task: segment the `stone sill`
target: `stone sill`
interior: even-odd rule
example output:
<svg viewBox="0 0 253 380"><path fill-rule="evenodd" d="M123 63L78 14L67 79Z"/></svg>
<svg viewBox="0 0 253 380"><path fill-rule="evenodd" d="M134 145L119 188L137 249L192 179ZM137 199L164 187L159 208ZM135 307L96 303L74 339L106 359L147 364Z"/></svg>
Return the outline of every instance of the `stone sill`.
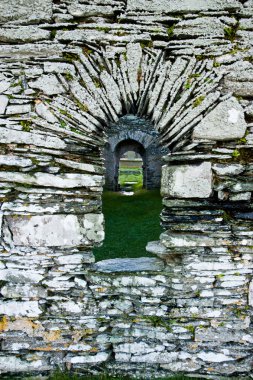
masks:
<svg viewBox="0 0 253 380"><path fill-rule="evenodd" d="M142 258L137 258L115 259L109 259L100 261L94 264L89 270L99 272L107 273L130 272L134 272L151 271L155 272L164 270L165 265L163 260L157 258L147 257L140 257Z"/></svg>

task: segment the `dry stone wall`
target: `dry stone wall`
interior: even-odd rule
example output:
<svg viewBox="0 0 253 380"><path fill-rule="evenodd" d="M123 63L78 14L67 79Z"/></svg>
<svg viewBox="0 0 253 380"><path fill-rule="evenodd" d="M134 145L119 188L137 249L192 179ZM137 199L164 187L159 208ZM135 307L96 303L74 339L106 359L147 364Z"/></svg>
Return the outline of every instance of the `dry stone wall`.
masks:
<svg viewBox="0 0 253 380"><path fill-rule="evenodd" d="M179 372L215 378L236 375L241 378L252 376L253 241L252 237L253 137L252 1L191 0L118 0L102 1L46 0L36 3L29 0L2 0L0 6L0 166L0 296L0 345L0 375L11 373L45 373L58 367L81 372L107 371L111 373L131 373L142 376L161 376ZM94 262L93 247L102 243L104 236L101 197L104 181L104 168L101 153L106 142L108 125L128 113L149 119L158 133L160 144L171 152L164 157L161 191L164 205L161 219L164 230L159 241L149 243L147 249L158 257Z"/></svg>

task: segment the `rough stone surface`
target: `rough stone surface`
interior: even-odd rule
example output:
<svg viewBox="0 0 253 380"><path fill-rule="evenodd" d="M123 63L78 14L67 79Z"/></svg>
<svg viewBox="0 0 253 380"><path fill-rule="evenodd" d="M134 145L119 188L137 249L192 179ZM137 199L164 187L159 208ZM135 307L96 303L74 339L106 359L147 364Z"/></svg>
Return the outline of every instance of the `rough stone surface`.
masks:
<svg viewBox="0 0 253 380"><path fill-rule="evenodd" d="M99 272L106 272L104 273L110 272L114 273L115 272L128 272L151 271L157 271L162 270L164 266L162 261L155 258L148 258L142 257L144 258L130 259L116 259L104 260L99 262L93 266L93 269Z"/></svg>
<svg viewBox="0 0 253 380"><path fill-rule="evenodd" d="M180 198L207 198L211 195L212 189L212 181L211 164L207 162L199 165L168 166L164 166L163 169L162 184L161 191L163 196L175 197Z"/></svg>
<svg viewBox="0 0 253 380"><path fill-rule="evenodd" d="M38 247L47 246L77 246L83 244L87 244L89 239L90 229L93 232L92 237L95 242L100 242L103 238L103 218L101 214L96 215L90 214L86 214L82 220L78 220L77 216L73 215L68 215L32 216L28 221L26 217L13 218L9 217L7 218L9 226L13 236L13 241L15 245L34 246Z"/></svg>
<svg viewBox="0 0 253 380"><path fill-rule="evenodd" d="M31 0L0 0L0 332L0 374L37 378L56 368L82 374L105 372L113 375L155 378L169 378L178 372L197 378L252 378L253 242L252 182L253 166L252 150L253 144L253 65L253 2L231 0L60 0L35 2ZM104 233L102 199L106 145L110 153L117 151L118 156L131 146L137 149L136 144L141 144L146 187L154 183L160 187L160 170L163 160L161 228L163 233L147 244L147 251L156 256L107 260L95 263L93 248L102 244ZM111 184L117 182L118 160L108 163ZM126 225L122 246L128 244L130 226Z"/></svg>
<svg viewBox="0 0 253 380"><path fill-rule="evenodd" d="M41 21L50 21L52 14L52 0L44 0L42 4L36 3L32 0L26 0L25 2L22 0L1 0L1 8L0 23L11 21L22 22L30 22L37 23Z"/></svg>
<svg viewBox="0 0 253 380"><path fill-rule="evenodd" d="M238 139L242 138L245 134L247 126L244 116L243 109L235 98L231 98L221 103L204 118L195 128L193 134L193 138L199 139L222 140L220 141L227 140Z"/></svg>

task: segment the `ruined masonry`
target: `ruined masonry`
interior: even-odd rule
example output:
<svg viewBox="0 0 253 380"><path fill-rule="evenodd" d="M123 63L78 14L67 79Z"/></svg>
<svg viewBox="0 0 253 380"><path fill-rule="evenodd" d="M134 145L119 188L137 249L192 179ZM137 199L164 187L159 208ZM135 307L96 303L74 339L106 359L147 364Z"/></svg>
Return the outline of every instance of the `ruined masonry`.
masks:
<svg viewBox="0 0 253 380"><path fill-rule="evenodd" d="M253 182L253 1L222 0L0 0L0 227L0 368L1 378L8 373L42 374L60 367L82 373L102 372L158 377L182 372L194 376L220 378L228 376L252 377L253 319L253 222L252 200ZM164 230L159 240L148 244L147 250L155 254L153 258L95 261L92 248L102 243L104 236L101 198L104 181L104 161L102 155L112 125L126 115L133 115L151 122L161 146L167 150L163 163L161 186L163 205L161 220Z"/></svg>

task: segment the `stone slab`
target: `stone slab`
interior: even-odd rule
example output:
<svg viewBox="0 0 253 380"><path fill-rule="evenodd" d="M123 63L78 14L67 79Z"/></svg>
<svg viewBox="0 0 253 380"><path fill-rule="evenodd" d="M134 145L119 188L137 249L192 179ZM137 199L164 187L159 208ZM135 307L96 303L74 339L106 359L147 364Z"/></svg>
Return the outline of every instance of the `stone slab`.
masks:
<svg viewBox="0 0 253 380"><path fill-rule="evenodd" d="M162 171L161 194L163 196L179 198L207 198L211 195L212 191L212 180L211 163L205 162L199 165L187 165L163 166Z"/></svg>
<svg viewBox="0 0 253 380"><path fill-rule="evenodd" d="M152 0L154 1L146 0L128 0L127 5L127 11L146 11L158 13L168 13L166 14L175 13L180 13L193 12L213 10L214 11L219 11L227 9L240 9L241 7L239 1L233 0L229 1L225 0Z"/></svg>
<svg viewBox="0 0 253 380"><path fill-rule="evenodd" d="M115 272L129 272L152 271L158 271L163 269L164 265L163 261L155 258L140 257L142 258L115 259L110 259L101 261L95 264L92 268L95 271L108 273Z"/></svg>
<svg viewBox="0 0 253 380"><path fill-rule="evenodd" d="M17 28L10 27L0 28L0 42L9 42L9 43L13 42L17 43L18 42L26 42L39 41L45 39L50 39L50 32L46 30L33 26L21 26Z"/></svg>
<svg viewBox="0 0 253 380"><path fill-rule="evenodd" d="M52 0L35 1L33 0L1 0L0 9L1 9L0 14L0 23L5 23L11 21L31 23L37 23L41 21L50 21L52 16Z"/></svg>
<svg viewBox="0 0 253 380"><path fill-rule="evenodd" d="M7 96L4 95L0 95L0 114L4 114L9 101Z"/></svg>
<svg viewBox="0 0 253 380"><path fill-rule="evenodd" d="M244 116L244 112L242 107L239 103L236 98L233 97L217 105L195 128L193 132L193 138L200 139L205 139L219 141L224 141L229 140L238 139L242 138L245 134L247 126Z"/></svg>
<svg viewBox="0 0 253 380"><path fill-rule="evenodd" d="M75 215L68 215L59 214L55 215L30 216L8 216L7 219L13 238L14 245L41 247L48 246L75 246L97 242L101 242L104 238L103 223L103 214L87 214L79 218Z"/></svg>

